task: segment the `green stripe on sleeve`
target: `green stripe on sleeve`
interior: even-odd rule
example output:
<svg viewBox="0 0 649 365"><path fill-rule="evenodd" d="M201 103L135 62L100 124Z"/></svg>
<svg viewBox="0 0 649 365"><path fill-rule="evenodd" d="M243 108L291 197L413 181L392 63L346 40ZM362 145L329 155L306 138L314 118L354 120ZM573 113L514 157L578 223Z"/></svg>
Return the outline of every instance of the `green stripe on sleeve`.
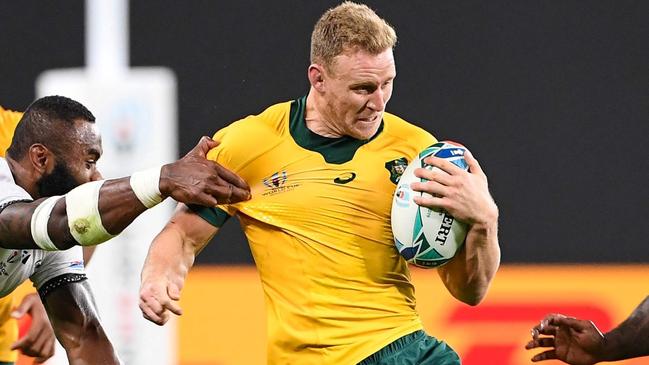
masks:
<svg viewBox="0 0 649 365"><path fill-rule="evenodd" d="M222 227L225 222L231 217L228 213L220 208L216 207L208 207L197 205L189 205L189 208L209 223L218 228Z"/></svg>

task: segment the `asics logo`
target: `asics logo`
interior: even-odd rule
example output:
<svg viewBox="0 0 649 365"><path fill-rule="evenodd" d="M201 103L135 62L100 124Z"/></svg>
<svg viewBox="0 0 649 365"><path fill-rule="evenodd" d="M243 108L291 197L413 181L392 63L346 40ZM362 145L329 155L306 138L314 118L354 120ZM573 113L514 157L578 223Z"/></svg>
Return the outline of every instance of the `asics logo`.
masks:
<svg viewBox="0 0 649 365"><path fill-rule="evenodd" d="M354 172L347 172L334 179L334 182L337 184L346 184L350 182L355 179L356 175Z"/></svg>

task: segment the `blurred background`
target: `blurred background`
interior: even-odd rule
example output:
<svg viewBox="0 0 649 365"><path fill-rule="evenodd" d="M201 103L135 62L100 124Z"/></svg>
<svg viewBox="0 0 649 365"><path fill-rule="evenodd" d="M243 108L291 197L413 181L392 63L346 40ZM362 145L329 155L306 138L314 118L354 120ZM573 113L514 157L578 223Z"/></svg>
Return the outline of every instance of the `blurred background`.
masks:
<svg viewBox="0 0 649 365"><path fill-rule="evenodd" d="M467 365L526 365L531 354L523 350L530 328L549 310L593 319L605 331L621 321L649 293L649 228L649 46L649 1L475 1L365 1L395 27L399 40L395 53L398 75L388 110L432 132L437 138L459 141L472 150L490 179L490 189L500 208L500 237L503 266L484 305L469 309L451 299L433 272L413 269L418 295L418 307L430 333L446 340L461 353ZM3 1L0 16L0 106L21 111L42 92L62 90L90 106L100 125L110 125L104 138L107 177L132 173L110 166L124 150L110 131L134 131L135 141L146 140L151 149L129 155L164 162L186 153L197 140L244 116L261 112L268 105L302 96L308 91L307 72L311 29L321 13L339 1L131 1L125 14L125 56L105 66L105 52L113 49L101 39L87 46L87 29L103 20L101 10L89 24L83 0L49 1ZM164 336L166 363L187 365L264 363L265 324L262 293L249 251L236 221L231 221L200 255L183 294L184 314L167 332L136 319L120 320L121 310L107 317L109 322L120 322L112 337L124 336L121 354L127 364L150 364L142 345L126 348L138 338L138 325L154 336ZM140 252L134 260L115 266L115 257L97 250L98 266L105 265L115 272L127 266L136 278L149 238L131 239L113 245L115 250ZM140 106L119 107L128 115L115 118L114 104L102 105L108 83L114 94L146 98ZM93 66L96 75L118 64L117 78L86 78L82 67ZM121 303L137 310L137 282L128 284ZM138 231L157 232L170 212L169 207L160 208L159 221L138 226ZM170 122L159 128L171 131L158 139L150 137L161 119ZM98 298L109 285L94 285ZM97 270L95 282L112 272ZM107 32L122 32L109 22ZM94 62L87 51L96 46ZM139 90L140 81L150 86Z"/></svg>

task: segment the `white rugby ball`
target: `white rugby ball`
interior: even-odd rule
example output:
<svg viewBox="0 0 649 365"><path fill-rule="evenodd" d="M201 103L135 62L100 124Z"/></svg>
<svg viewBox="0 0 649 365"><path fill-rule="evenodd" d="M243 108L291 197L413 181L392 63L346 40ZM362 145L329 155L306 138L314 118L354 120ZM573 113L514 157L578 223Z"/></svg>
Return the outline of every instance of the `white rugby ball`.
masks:
<svg viewBox="0 0 649 365"><path fill-rule="evenodd" d="M438 169L422 161L429 156L447 159L464 170L469 170L464 158L465 146L452 142L447 141L436 143L423 150L407 167L398 182L393 199L391 214L391 224L396 247L401 255L410 263L420 267L427 268L439 267L453 258L458 250L464 243L467 231L467 225L457 220L442 209L432 209L417 205L413 200L414 196L429 196L431 194L413 191L409 186L416 181L426 181L415 176L414 172L416 168Z"/></svg>

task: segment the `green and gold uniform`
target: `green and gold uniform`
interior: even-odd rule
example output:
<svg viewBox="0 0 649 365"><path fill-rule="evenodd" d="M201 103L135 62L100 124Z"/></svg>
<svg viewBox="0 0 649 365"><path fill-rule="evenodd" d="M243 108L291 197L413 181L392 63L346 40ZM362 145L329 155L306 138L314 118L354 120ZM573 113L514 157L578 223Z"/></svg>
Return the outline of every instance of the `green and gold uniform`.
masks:
<svg viewBox="0 0 649 365"><path fill-rule="evenodd" d="M237 215L250 245L261 279L265 296L268 324L268 364L355 364L401 337L422 329L422 323L415 309L415 296L407 264L394 247L390 224L390 211L397 180L409 161L422 150L437 141L428 132L386 112L379 130L369 141L360 141L350 137L334 138L321 137L307 129L304 118L306 98L273 105L260 114L242 119L217 132L213 138L221 142L208 156L241 176L251 186L252 200L213 208L193 208L206 220L218 227L230 216Z"/></svg>
<svg viewBox="0 0 649 365"><path fill-rule="evenodd" d="M11 345L17 340L18 332L16 320L10 316L11 311L14 304L14 293L0 299L0 363L5 362L10 363L17 360L17 351L10 351ZM22 113L4 109L0 105L0 157L4 157L6 151L9 147L17 124L22 116Z"/></svg>

